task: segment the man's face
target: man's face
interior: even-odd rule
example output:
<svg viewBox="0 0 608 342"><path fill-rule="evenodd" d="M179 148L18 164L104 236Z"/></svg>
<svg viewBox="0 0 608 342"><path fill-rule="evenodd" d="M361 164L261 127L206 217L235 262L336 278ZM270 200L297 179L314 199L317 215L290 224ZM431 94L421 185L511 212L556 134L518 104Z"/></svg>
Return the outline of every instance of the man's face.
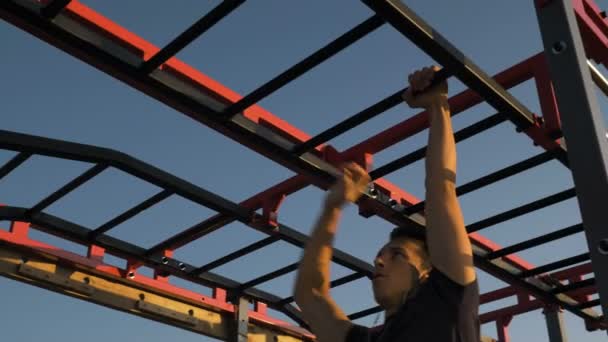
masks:
<svg viewBox="0 0 608 342"><path fill-rule="evenodd" d="M385 309L394 307L400 305L404 297L412 287L414 282L418 280L418 274L414 265L417 265L416 257L411 251L410 240L403 238L398 238L390 241L383 247L379 251L374 261L375 271L372 284L375 299L378 304Z"/></svg>

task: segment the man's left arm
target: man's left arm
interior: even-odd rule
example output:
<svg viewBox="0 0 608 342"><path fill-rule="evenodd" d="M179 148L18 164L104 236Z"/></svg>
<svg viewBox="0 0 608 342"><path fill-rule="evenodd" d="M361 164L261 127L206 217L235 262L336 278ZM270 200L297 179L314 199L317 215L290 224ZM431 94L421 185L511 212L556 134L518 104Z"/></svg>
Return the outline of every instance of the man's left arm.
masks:
<svg viewBox="0 0 608 342"><path fill-rule="evenodd" d="M425 108L429 116L430 123L428 144L426 154L426 201L425 208L427 231L427 240L432 264L452 280L461 285L471 284L476 278L471 245L465 226L463 217L456 194L456 150L449 107L447 99L447 84L444 82L416 96L412 96L411 91L423 91L430 83L437 68L426 68L415 73L410 76L410 90L403 96L410 106Z"/></svg>

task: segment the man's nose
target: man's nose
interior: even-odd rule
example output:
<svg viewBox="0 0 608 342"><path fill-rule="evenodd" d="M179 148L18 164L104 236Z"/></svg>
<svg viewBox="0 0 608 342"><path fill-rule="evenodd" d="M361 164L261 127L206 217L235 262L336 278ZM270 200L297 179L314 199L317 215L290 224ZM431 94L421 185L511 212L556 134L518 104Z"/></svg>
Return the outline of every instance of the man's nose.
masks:
<svg viewBox="0 0 608 342"><path fill-rule="evenodd" d="M377 256L374 260L374 266L377 268L384 268L385 264L383 258L382 260L381 256Z"/></svg>

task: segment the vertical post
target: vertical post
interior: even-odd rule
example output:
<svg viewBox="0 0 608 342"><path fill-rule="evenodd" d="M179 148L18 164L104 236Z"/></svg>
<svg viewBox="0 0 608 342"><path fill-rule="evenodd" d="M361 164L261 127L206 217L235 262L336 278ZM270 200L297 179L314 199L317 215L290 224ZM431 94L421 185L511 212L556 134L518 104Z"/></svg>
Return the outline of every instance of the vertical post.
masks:
<svg viewBox="0 0 608 342"><path fill-rule="evenodd" d="M536 1L536 9L540 28L558 102L562 123L562 128L567 145L569 164L572 171L580 209L584 225L604 317L608 314L608 230L606 226L605 204L608 197L608 144L602 116L594 92L594 87L589 70L579 29L575 18L571 0Z"/></svg>
<svg viewBox="0 0 608 342"><path fill-rule="evenodd" d="M548 332L549 338L549 342L567 342L567 336L563 319L563 313L561 309L556 307L548 307L543 310L546 321Z"/></svg>
<svg viewBox="0 0 608 342"><path fill-rule="evenodd" d="M235 321L233 322L231 331L229 332L230 340L232 342L247 342L248 338L248 322L249 300L243 297L238 297L238 305L236 309Z"/></svg>
<svg viewBox="0 0 608 342"><path fill-rule="evenodd" d="M498 342L509 342L510 338L508 332L508 326L512 320L512 316L503 316L496 320L496 324L497 332Z"/></svg>

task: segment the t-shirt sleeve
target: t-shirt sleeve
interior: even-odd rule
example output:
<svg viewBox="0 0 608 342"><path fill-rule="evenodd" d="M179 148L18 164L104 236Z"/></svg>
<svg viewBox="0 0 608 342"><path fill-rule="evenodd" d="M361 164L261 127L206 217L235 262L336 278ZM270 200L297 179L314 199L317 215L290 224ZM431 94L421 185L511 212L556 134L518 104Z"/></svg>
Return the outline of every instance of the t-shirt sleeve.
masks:
<svg viewBox="0 0 608 342"><path fill-rule="evenodd" d="M345 342L371 342L371 333L369 328L360 325L354 324L353 324L346 335Z"/></svg>
<svg viewBox="0 0 608 342"><path fill-rule="evenodd" d="M477 280L464 286L452 280L442 272L436 268L433 268L429 275L428 281L430 286L432 286L442 300L454 307L461 307L464 305L474 307L479 304L479 289Z"/></svg>

